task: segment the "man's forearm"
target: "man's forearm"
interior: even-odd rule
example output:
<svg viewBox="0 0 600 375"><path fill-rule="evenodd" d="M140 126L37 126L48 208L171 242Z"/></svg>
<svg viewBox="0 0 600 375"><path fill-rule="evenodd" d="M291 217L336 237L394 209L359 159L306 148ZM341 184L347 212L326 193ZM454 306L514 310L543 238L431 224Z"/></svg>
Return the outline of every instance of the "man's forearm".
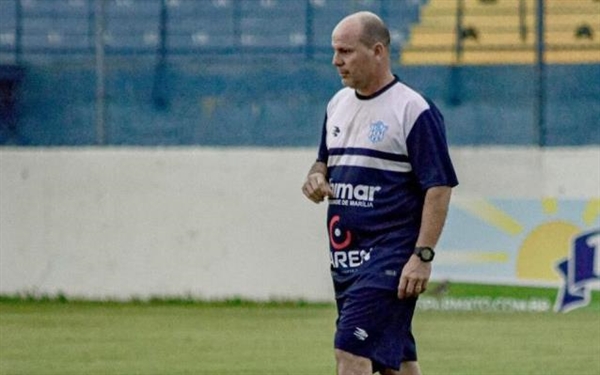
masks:
<svg viewBox="0 0 600 375"><path fill-rule="evenodd" d="M421 227L417 241L417 246L426 246L434 248L436 245L441 235L447 215L452 189L451 187L443 186L436 187L433 187L427 190L424 203L421 223Z"/></svg>

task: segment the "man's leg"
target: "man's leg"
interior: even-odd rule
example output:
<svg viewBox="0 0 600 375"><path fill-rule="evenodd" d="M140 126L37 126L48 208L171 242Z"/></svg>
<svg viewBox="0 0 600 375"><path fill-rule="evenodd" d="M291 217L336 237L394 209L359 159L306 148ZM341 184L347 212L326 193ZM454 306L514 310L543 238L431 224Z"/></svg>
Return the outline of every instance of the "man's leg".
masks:
<svg viewBox="0 0 600 375"><path fill-rule="evenodd" d="M372 363L368 358L357 356L348 352L339 349L335 349L335 354L337 366L337 375L372 375Z"/></svg>
<svg viewBox="0 0 600 375"><path fill-rule="evenodd" d="M413 336L410 331L410 324L416 303L416 299L398 300L395 291L372 289L367 289L359 294L345 300L339 312L334 343L338 375L371 375L376 371L381 372L385 367L384 363L391 367L398 366L402 369L398 360L403 358L407 361L406 370L397 372L400 375L420 375L418 365L409 363L416 361L416 349ZM372 362L370 358L377 358L377 363Z"/></svg>
<svg viewBox="0 0 600 375"><path fill-rule="evenodd" d="M402 362L400 371L393 370L389 369L384 370L382 374L383 375L421 375L420 367L419 366L417 361L410 361L406 362Z"/></svg>

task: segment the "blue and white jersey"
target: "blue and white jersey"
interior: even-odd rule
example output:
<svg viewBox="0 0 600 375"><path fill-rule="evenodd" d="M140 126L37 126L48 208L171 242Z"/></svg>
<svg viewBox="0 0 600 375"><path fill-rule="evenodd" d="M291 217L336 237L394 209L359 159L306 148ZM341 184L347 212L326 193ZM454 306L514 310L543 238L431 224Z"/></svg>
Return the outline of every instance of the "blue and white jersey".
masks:
<svg viewBox="0 0 600 375"><path fill-rule="evenodd" d="M345 290L345 285L361 284L396 289L401 268L412 253L418 236L425 193L427 189L436 186L457 186L457 178L448 152L443 117L434 105L395 77L394 81L375 94L365 97L349 88L342 89L329 101L317 160L327 164L329 181L336 197L329 199L328 222L332 274L338 291Z"/></svg>

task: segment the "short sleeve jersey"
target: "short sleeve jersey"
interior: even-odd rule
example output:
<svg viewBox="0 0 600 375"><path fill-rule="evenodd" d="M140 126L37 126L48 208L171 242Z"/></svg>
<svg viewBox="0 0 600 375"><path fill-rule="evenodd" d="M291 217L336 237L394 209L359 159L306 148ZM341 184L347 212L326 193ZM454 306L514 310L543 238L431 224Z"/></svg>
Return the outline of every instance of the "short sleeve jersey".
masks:
<svg viewBox="0 0 600 375"><path fill-rule="evenodd" d="M330 198L327 217L330 243L331 270L338 295L350 285L357 287L364 286L396 289L401 268L412 253L418 236L425 193L427 189L436 186L456 186L458 182L448 151L443 117L433 103L429 101L395 77L394 81L367 98L348 88L341 89L328 103L317 160L327 164L329 181L335 196Z"/></svg>

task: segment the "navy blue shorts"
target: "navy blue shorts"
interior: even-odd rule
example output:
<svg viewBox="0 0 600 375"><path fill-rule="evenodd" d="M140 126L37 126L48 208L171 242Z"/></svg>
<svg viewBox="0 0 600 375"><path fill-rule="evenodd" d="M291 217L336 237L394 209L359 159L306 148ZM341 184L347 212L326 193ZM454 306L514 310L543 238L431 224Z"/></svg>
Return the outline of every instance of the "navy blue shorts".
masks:
<svg viewBox="0 0 600 375"><path fill-rule="evenodd" d="M370 288L356 291L337 300L338 318L336 323L335 348L348 352L352 354L370 359L373 364L373 372L380 371L387 368L398 370L402 361L417 361L416 344L410 328L417 300L413 298L399 300L395 291Z"/></svg>

